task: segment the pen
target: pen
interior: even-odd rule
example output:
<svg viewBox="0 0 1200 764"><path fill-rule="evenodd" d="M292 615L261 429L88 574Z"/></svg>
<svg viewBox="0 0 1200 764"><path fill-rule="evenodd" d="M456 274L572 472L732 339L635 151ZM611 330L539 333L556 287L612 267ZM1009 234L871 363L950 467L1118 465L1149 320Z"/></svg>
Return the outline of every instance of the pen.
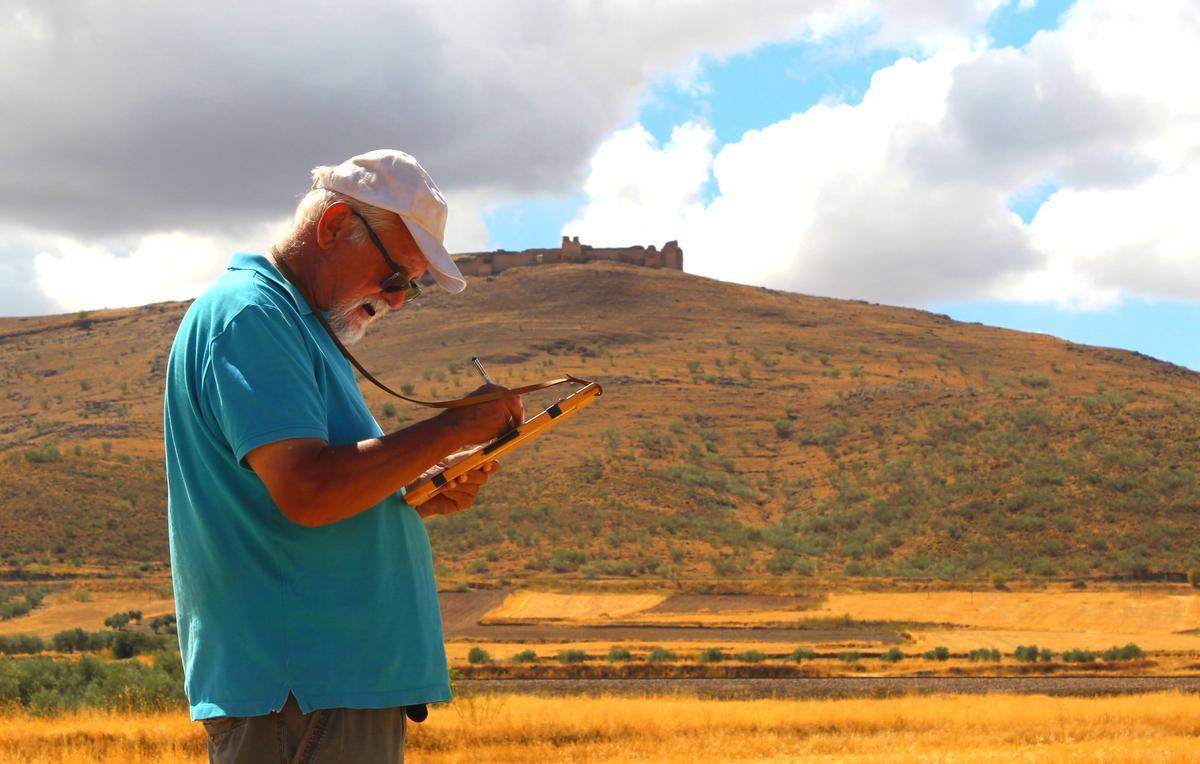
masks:
<svg viewBox="0 0 1200 764"><path fill-rule="evenodd" d="M489 384L496 384L490 376L482 364L478 357L472 357L471 361L485 382Z"/></svg>
<svg viewBox="0 0 1200 764"><path fill-rule="evenodd" d="M496 384L484 367L478 357L472 357L471 361L485 382L492 385ZM512 429L511 432L516 432L516 428L520 425L520 422L515 421L510 418L509 424Z"/></svg>

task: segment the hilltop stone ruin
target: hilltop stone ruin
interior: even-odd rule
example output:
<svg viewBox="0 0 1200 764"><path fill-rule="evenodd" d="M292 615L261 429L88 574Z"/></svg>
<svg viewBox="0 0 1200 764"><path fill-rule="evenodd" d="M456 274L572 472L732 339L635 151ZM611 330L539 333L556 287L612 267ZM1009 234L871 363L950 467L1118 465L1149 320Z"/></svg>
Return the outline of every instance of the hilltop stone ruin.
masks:
<svg viewBox="0 0 1200 764"><path fill-rule="evenodd" d="M612 261L653 268L666 268L682 271L683 253L676 240L669 241L659 250L654 245L617 248L601 248L579 243L579 238L563 236L561 247L515 251L498 250L491 252L465 253L454 255L455 262L465 276L490 276L511 268L560 263L586 263L600 261Z"/></svg>

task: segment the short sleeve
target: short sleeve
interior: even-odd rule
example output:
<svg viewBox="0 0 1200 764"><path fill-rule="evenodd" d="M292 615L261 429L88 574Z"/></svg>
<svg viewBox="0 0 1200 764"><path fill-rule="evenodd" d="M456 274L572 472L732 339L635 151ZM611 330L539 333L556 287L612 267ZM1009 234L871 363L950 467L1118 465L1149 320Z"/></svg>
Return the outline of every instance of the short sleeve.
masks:
<svg viewBox="0 0 1200 764"><path fill-rule="evenodd" d="M318 438L328 441L328 412L315 373L312 355L296 325L275 308L250 304L242 309L210 343L201 390L205 405L239 463L252 450L268 443L295 438Z"/></svg>

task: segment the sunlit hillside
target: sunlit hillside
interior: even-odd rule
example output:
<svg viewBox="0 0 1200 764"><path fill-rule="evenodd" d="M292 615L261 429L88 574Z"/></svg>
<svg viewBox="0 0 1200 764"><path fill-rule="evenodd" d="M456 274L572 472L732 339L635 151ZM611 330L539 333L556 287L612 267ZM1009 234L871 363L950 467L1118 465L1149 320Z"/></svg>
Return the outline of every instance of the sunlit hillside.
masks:
<svg viewBox="0 0 1200 764"><path fill-rule="evenodd" d="M606 393L593 407L506 462L478 509L429 523L444 583L524 578L802 580L812 576L931 576L982 579L994 572L1023 576L1149 575L1198 565L1200 375L1138 354L1081 346L1044 336L956 322L924 312L739 286L671 271L595 264L525 268L474 281L462 296L435 295L383 320L358 347L363 361L386 381L428 398L462 395L480 383L466 359L478 354L499 380L513 385L568 373L602 381ZM185 305L176 303L78 315L0 320L0 356L5 392L0 404L0 532L9 561L151 561L165 558L165 490L161 458L161 389L167 349ZM397 428L428 414L368 387L366 394L384 428Z"/></svg>

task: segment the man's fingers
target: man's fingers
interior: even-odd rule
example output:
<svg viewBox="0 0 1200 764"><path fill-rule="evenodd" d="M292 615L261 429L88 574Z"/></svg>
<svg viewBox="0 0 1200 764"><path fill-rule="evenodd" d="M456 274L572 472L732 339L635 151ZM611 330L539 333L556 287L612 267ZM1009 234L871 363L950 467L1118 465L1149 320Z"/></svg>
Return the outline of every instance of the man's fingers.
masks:
<svg viewBox="0 0 1200 764"><path fill-rule="evenodd" d="M475 499L479 488L482 485L478 483L468 483L463 485L447 486L442 490L442 495L454 503L459 509L463 509L470 505Z"/></svg>
<svg viewBox="0 0 1200 764"><path fill-rule="evenodd" d="M520 396L516 396L512 398L505 399L511 421L514 427L519 426L524 422L524 409L523 402Z"/></svg>
<svg viewBox="0 0 1200 764"><path fill-rule="evenodd" d="M418 511L422 517L450 514L465 510L474 503L479 489L486 483L488 476L499 469L499 462L489 461L469 472L451 480L435 495L419 506Z"/></svg>
<svg viewBox="0 0 1200 764"><path fill-rule="evenodd" d="M489 475L499 470L499 463L495 461L491 461L485 463L474 469L455 478L450 482L454 485L460 485L469 483L473 484L482 485L487 481Z"/></svg>

